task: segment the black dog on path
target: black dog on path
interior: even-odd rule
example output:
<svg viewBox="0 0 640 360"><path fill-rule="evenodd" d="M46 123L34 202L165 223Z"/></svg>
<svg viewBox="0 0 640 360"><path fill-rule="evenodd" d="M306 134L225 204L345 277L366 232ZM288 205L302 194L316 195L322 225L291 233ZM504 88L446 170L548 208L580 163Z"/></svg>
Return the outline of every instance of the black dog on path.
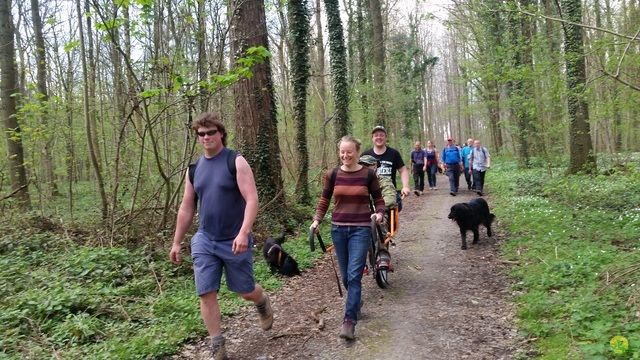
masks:
<svg viewBox="0 0 640 360"><path fill-rule="evenodd" d="M491 223L495 220L495 215L490 212L487 202L481 198L475 198L467 203L459 203L452 206L448 218L456 222L459 226L462 240L461 250L467 250L466 233L469 230L473 231L474 237L473 244L477 243L479 239L479 226L484 225L487 229L487 236L492 237Z"/></svg>
<svg viewBox="0 0 640 360"><path fill-rule="evenodd" d="M281 275L289 276L300 275L300 271L297 262L280 246L284 243L285 237L284 232L279 238L268 238L263 245L263 254L267 263L270 267L272 274L274 274L277 270Z"/></svg>

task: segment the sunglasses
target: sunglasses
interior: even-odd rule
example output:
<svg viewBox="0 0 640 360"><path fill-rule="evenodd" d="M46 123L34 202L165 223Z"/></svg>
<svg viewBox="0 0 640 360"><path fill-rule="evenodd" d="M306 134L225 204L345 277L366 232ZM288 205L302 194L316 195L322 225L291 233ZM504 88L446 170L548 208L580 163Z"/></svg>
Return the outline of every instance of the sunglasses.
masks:
<svg viewBox="0 0 640 360"><path fill-rule="evenodd" d="M216 129L215 129L204 132L196 132L196 134L200 137L204 137L206 135L212 136L218 133L220 131Z"/></svg>

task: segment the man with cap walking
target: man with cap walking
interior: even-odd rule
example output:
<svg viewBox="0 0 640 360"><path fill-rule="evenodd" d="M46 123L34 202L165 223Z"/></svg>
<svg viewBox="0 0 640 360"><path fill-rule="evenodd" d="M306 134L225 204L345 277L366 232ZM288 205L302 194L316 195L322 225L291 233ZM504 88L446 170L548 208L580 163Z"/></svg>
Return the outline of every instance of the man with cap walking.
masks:
<svg viewBox="0 0 640 360"><path fill-rule="evenodd" d="M459 188L459 181L460 175L463 170L463 163L460 149L456 146L452 137L447 138L447 144L442 151L442 160L445 172L449 179L450 191L450 196L456 196Z"/></svg>
<svg viewBox="0 0 640 360"><path fill-rule="evenodd" d="M400 193L408 196L410 192L409 181L409 174L399 151L393 148L386 146L387 134L384 126L379 125L372 128L372 136L373 148L364 151L361 155L371 155L379 162L379 166L377 170L378 177L389 177L394 185L397 189L396 180L396 171L400 173L402 185L402 189ZM398 210L401 211L402 207L402 203L399 193L397 197Z"/></svg>

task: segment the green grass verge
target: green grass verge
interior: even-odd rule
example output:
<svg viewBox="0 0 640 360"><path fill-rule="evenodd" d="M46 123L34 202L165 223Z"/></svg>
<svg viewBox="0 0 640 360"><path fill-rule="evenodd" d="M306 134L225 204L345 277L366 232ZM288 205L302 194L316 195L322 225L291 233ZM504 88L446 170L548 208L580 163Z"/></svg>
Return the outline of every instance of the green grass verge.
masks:
<svg viewBox="0 0 640 360"><path fill-rule="evenodd" d="M503 259L518 262L509 272L515 283L517 313L523 335L532 339L542 359L621 359L640 358L640 294L638 290L640 275L640 168L637 163L627 163L623 171L612 172L608 175L583 176L564 176L565 169L544 169L518 170L514 162L502 159L493 162L493 167L487 178L494 203L493 211L509 234L503 249ZM624 336L629 342L629 348L622 354L614 354L609 343L614 336Z"/></svg>
<svg viewBox="0 0 640 360"><path fill-rule="evenodd" d="M147 359L176 353L186 341L207 334L200 315L189 256L180 267L170 264L166 250L154 251L147 248L99 247L82 245L73 239L57 234L10 228L5 223L0 230L0 257L0 359L41 359L45 358L84 359ZM295 256L301 267L309 267L320 252L310 253L308 246L308 237L287 241L287 250ZM271 274L263 260L255 262L256 281L269 291L275 291L281 287L281 281ZM228 292L224 283L219 296L222 315L232 315L242 306L249 305L239 297ZM261 250L255 248L255 258L262 259Z"/></svg>

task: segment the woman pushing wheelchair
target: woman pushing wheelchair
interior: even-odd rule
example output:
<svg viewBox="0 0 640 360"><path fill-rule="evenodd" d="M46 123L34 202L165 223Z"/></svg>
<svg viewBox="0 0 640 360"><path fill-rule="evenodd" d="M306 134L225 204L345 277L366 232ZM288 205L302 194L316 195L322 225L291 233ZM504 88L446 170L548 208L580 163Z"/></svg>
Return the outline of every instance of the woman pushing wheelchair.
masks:
<svg viewBox="0 0 640 360"><path fill-rule="evenodd" d="M361 296L363 272L367 258L367 253L370 247L371 231L371 222L375 217L376 224L380 224L383 218L385 210L385 205L380 184L374 171L358 163L361 142L353 136L344 136L339 143L339 152L342 165L338 168L327 171L322 192L310 229L317 233L317 228L327 211L332 197L334 198L334 206L331 219L332 226L331 235L339 266L343 283L347 291L344 319L340 333L340 337L349 340L353 340L359 312L362 305ZM371 213L369 197L372 196L375 213Z"/></svg>

